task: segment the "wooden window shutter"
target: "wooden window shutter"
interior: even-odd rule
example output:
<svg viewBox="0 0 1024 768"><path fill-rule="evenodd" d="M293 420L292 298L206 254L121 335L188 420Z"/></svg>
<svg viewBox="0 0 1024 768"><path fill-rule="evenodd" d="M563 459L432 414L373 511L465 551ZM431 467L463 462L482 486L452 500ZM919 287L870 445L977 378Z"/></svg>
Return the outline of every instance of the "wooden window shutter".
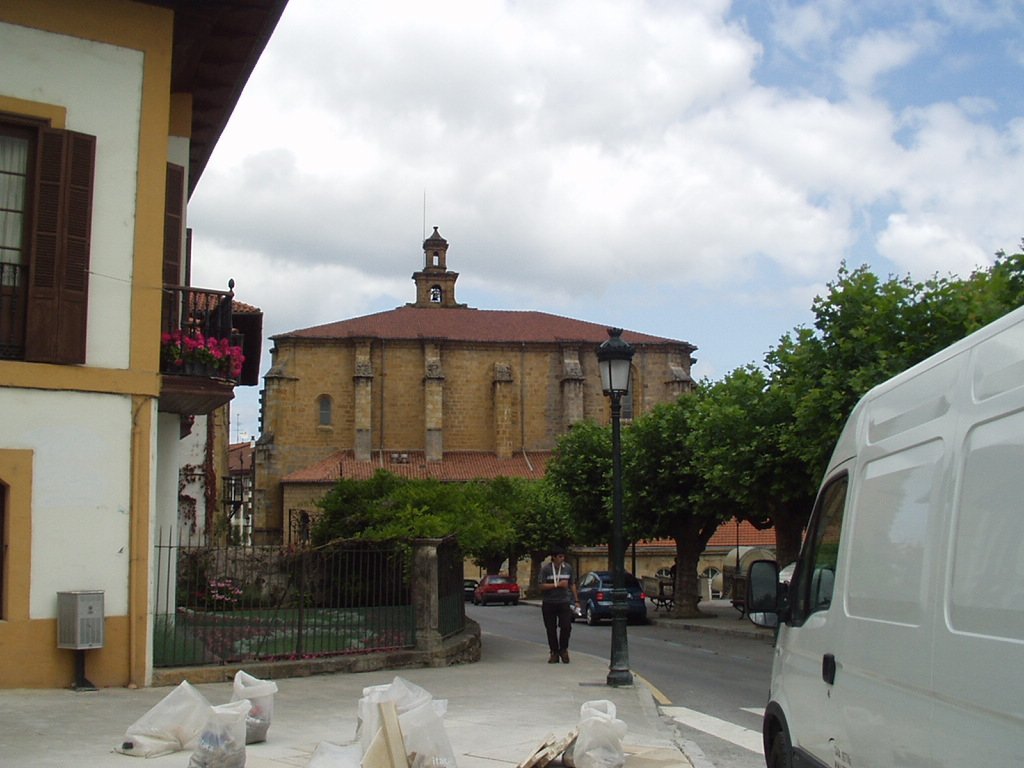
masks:
<svg viewBox="0 0 1024 768"><path fill-rule="evenodd" d="M63 130L44 128L40 132L37 153L37 173L33 203L33 233L29 274L25 350L25 360L33 362L73 364L85 362L92 204L96 137Z"/></svg>
<svg viewBox="0 0 1024 768"><path fill-rule="evenodd" d="M166 175L163 256L163 272L162 277L164 286L177 286L182 284L181 264L182 254L182 240L184 228L184 200L185 168L179 165L167 163ZM162 329L166 331L176 329L179 323L177 300L178 294L174 292L165 292L162 308Z"/></svg>
<svg viewBox="0 0 1024 768"><path fill-rule="evenodd" d="M163 262L163 284L177 286L182 284L181 267L182 244L184 216L184 195L185 167L168 163L166 173L166 187Z"/></svg>

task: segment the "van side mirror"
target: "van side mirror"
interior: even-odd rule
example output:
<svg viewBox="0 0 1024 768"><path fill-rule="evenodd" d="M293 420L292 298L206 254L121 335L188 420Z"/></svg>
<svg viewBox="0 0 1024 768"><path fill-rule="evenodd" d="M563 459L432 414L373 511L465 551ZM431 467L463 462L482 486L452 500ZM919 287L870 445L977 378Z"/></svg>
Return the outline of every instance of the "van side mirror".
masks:
<svg viewBox="0 0 1024 768"><path fill-rule="evenodd" d="M758 560L751 564L748 572L746 602L748 615L751 621L759 626L772 627L777 626L781 606L780 601L779 568L775 561L765 560Z"/></svg>

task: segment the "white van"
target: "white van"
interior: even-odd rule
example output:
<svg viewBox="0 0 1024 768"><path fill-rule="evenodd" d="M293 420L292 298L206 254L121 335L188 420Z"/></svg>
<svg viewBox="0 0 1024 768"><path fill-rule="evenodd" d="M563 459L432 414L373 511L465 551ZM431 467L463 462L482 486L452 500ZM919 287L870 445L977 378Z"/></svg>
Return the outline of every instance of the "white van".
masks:
<svg viewBox="0 0 1024 768"><path fill-rule="evenodd" d="M888 768L892 766L1024 766L1024 311L1022 307L870 391L853 410L830 461L789 588L779 586L777 564L761 560L750 567L747 601L753 618L766 625L779 618L770 694L762 725L768 767Z"/></svg>

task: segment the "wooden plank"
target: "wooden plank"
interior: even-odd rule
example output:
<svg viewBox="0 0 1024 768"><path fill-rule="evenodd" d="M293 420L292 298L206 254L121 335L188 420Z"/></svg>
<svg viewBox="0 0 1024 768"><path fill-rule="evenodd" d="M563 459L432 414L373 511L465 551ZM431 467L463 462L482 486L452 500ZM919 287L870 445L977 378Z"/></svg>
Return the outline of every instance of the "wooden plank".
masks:
<svg viewBox="0 0 1024 768"><path fill-rule="evenodd" d="M518 764L516 768L544 768L559 757L575 743L578 733L576 729L560 739L556 739L553 734L548 734L538 747L525 759Z"/></svg>
<svg viewBox="0 0 1024 768"><path fill-rule="evenodd" d="M380 703L382 730L387 745L391 768L409 768L408 760L403 737L399 722L396 706L393 701L385 701Z"/></svg>
<svg viewBox="0 0 1024 768"><path fill-rule="evenodd" d="M362 768L409 768L409 763L394 701L384 701L379 704L381 720L381 727L374 736L361 762Z"/></svg>

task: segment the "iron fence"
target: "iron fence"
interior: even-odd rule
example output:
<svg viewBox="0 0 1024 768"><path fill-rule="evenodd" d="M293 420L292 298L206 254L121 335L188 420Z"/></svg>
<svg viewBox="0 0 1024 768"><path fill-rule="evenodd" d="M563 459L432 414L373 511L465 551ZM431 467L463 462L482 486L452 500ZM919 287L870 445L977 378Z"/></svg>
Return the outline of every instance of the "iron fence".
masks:
<svg viewBox="0 0 1024 768"><path fill-rule="evenodd" d="M153 660L156 667L184 666L312 657L411 648L416 641L414 608L411 600L409 547L400 543L351 541L314 549L293 550L271 546L233 546L178 539L162 532L155 547L156 577Z"/></svg>

